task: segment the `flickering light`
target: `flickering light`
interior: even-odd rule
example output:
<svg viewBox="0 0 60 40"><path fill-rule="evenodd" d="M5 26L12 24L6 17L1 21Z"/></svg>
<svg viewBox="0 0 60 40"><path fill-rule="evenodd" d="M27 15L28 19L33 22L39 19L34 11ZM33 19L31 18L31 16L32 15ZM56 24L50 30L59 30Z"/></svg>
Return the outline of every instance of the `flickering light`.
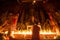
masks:
<svg viewBox="0 0 60 40"><path fill-rule="evenodd" d="M58 38L56 37L55 35L54 39Z"/></svg>
<svg viewBox="0 0 60 40"><path fill-rule="evenodd" d="M8 34L8 31L6 31L5 34Z"/></svg>
<svg viewBox="0 0 60 40"><path fill-rule="evenodd" d="M33 4L36 3L36 0L34 0L33 3Z"/></svg>

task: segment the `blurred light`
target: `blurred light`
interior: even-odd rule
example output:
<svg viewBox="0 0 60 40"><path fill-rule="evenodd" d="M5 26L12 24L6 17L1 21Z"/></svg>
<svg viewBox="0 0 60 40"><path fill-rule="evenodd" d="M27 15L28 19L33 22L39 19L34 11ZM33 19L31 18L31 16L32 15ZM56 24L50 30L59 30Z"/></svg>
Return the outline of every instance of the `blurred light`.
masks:
<svg viewBox="0 0 60 40"><path fill-rule="evenodd" d="M54 36L54 40L55 39L58 37Z"/></svg>
<svg viewBox="0 0 60 40"><path fill-rule="evenodd" d="M34 0L33 3L33 4L36 3L36 0Z"/></svg>
<svg viewBox="0 0 60 40"><path fill-rule="evenodd" d="M6 31L5 34L8 34L8 31Z"/></svg>
<svg viewBox="0 0 60 40"><path fill-rule="evenodd" d="M43 3L46 3L46 1L43 1Z"/></svg>

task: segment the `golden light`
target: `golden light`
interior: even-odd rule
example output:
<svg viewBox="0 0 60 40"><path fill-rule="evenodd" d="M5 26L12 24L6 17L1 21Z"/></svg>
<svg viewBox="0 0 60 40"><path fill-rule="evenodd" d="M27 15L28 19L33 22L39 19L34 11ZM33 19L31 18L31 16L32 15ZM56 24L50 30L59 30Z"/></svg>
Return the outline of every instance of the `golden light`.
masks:
<svg viewBox="0 0 60 40"><path fill-rule="evenodd" d="M5 34L8 34L8 31L5 31Z"/></svg>
<svg viewBox="0 0 60 40"><path fill-rule="evenodd" d="M32 25L29 25L27 26L27 30L21 30L11 31L11 35L9 35L13 38L32 38L32 30ZM45 29L42 30L41 28L39 32L40 38L44 38L43 39L45 38L46 40L46 37L49 38L57 39L56 38L59 34L60 36L59 31L59 29L57 27L55 31L52 31L52 30L48 28L47 30ZM28 29L30 26L31 28L29 29ZM39 25L38 25L38 26L42 27ZM7 33L7 32L6 31L6 33ZM20 35L20 36L19 37L19 35Z"/></svg>
<svg viewBox="0 0 60 40"><path fill-rule="evenodd" d="M36 3L36 0L34 0L33 3Z"/></svg>
<svg viewBox="0 0 60 40"><path fill-rule="evenodd" d="M17 34L15 35L19 34L17 35L24 35L22 36L26 37L26 35L31 35L32 37L32 31L24 30L22 31L12 31L11 35L14 39L16 37L13 35ZM53 39L56 39L56 37L58 33L56 32L48 31L48 33L45 29L44 31L40 31L40 35L42 35L44 37L45 36L49 37L50 35L52 37L53 35Z"/></svg>

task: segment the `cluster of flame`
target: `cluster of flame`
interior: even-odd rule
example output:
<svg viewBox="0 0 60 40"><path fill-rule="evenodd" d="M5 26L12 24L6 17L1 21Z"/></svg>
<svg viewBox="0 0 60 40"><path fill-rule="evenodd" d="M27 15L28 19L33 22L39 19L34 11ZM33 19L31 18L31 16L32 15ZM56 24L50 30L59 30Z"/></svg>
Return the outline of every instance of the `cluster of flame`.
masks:
<svg viewBox="0 0 60 40"><path fill-rule="evenodd" d="M21 34L21 35L27 35L28 34L28 35L32 35L32 31L23 31L21 32L21 31L17 31L15 32L15 31L12 31L11 35L14 38L15 37L14 34ZM52 35L59 35L59 33L58 32L51 32L51 31L46 32L45 30L44 32L40 31L40 34L42 34L42 35L51 35L52 36ZM53 34L51 35L51 34Z"/></svg>
<svg viewBox="0 0 60 40"><path fill-rule="evenodd" d="M50 21L51 23L53 28L55 28L53 30L55 31L53 32L52 33L51 29L47 31L45 30L40 30L39 34L45 35L49 34L47 35L53 34L51 36L55 34L55 35L59 36L58 35L60 36L59 30L55 25L54 27L55 24L53 21L52 17L49 13ZM11 36L14 37L14 34L19 34L26 35L29 34L27 35L32 35L32 30L22 30L24 31L19 30L17 31L11 31ZM8 34L8 31L6 31L5 34ZM33 20L34 20L34 19L33 18Z"/></svg>
<svg viewBox="0 0 60 40"><path fill-rule="evenodd" d="M31 35L32 37L32 31L30 30L31 31L25 30L21 31L11 31L11 35L10 36L14 38L15 38L14 34L20 34L25 36L26 35ZM45 35L52 35L50 36L55 35L54 39L55 38L57 37L55 36L59 36L59 30L55 30L57 31L55 32L48 31L48 33L45 29L44 31L40 31L40 33L38 34L42 35L40 34ZM8 34L8 31L6 31L5 34Z"/></svg>

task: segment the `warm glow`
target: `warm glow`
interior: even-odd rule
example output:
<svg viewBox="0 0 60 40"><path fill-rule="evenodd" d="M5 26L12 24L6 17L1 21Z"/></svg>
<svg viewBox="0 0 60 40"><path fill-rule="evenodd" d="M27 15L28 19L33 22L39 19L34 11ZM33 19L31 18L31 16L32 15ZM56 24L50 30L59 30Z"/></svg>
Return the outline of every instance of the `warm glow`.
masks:
<svg viewBox="0 0 60 40"><path fill-rule="evenodd" d="M41 27L39 33L41 38L42 35L44 39L45 35L46 37L56 39L56 38L59 34L59 29L57 27L54 32L52 28L52 30L48 28L49 29L43 29L42 31ZM24 38L29 35L32 36L32 30L32 26L26 26L28 27L26 28L31 27L30 29L25 30L21 30L11 31L11 35L9 35L13 37L14 39L16 35L18 35L17 38L20 34L23 39ZM38 26L42 27L39 25L38 25ZM22 36L23 36L24 37L22 37Z"/></svg>
<svg viewBox="0 0 60 40"><path fill-rule="evenodd" d="M14 34L20 34L26 36L26 35L31 35L32 36L32 31L30 30L31 31L23 30L23 31L12 31L11 36L14 38ZM44 31L40 31L40 35L44 35L45 36L45 35L51 35L51 36L54 36L53 38L56 39L56 35L58 35L58 33L57 32L47 31L45 29ZM58 31L58 30L57 30ZM55 36L54 35L55 35Z"/></svg>
<svg viewBox="0 0 60 40"><path fill-rule="evenodd" d="M34 0L33 3L36 3L36 0Z"/></svg>
<svg viewBox="0 0 60 40"><path fill-rule="evenodd" d="M16 31L12 31L12 34L24 34L22 35L28 34L32 34L32 32L30 31L21 31L23 32L19 31L14 32Z"/></svg>
<svg viewBox="0 0 60 40"><path fill-rule="evenodd" d="M8 34L8 31L5 31L5 34Z"/></svg>

